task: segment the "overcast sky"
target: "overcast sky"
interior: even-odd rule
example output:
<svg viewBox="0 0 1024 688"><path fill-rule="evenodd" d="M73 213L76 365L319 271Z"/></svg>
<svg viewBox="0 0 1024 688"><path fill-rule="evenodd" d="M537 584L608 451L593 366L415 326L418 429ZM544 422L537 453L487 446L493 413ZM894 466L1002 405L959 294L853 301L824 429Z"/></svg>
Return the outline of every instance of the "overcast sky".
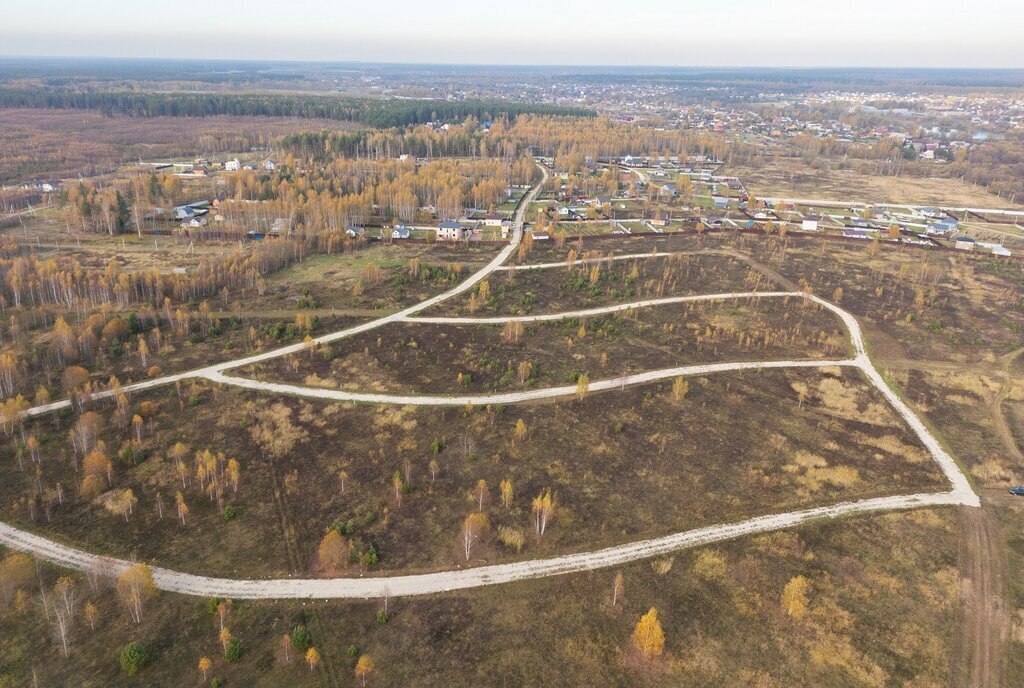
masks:
<svg viewBox="0 0 1024 688"><path fill-rule="evenodd" d="M498 64L1024 67L1024 55L1019 42L1024 23L1024 2L1016 0L524 0L504 3L458 0L173 0L44 0L40 2L5 2L0 23L0 55L230 58Z"/></svg>

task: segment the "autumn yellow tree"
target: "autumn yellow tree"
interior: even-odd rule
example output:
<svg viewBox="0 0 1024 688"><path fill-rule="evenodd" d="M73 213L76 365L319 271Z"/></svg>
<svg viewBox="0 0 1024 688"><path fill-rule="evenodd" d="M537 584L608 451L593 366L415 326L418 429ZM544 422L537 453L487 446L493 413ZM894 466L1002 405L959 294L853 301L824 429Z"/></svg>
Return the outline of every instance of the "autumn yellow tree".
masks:
<svg viewBox="0 0 1024 688"><path fill-rule="evenodd" d="M486 481L481 478L478 482L474 491L474 497L477 503L478 511L482 511L485 501L489 500L490 493Z"/></svg>
<svg viewBox="0 0 1024 688"><path fill-rule="evenodd" d="M526 437L528 433L527 427L524 421L520 417L517 421L514 431L514 437L516 442L522 442Z"/></svg>
<svg viewBox="0 0 1024 688"><path fill-rule="evenodd" d="M576 396L581 399L587 396L589 389L589 376L586 374L580 374L577 380Z"/></svg>
<svg viewBox="0 0 1024 688"><path fill-rule="evenodd" d="M233 635L231 631L227 626L220 629L218 636L221 643L225 657L227 656L229 645L233 639Z"/></svg>
<svg viewBox="0 0 1024 688"><path fill-rule="evenodd" d="M533 369L533 364L527 361L523 361L518 364L517 378L520 385L525 385L532 375Z"/></svg>
<svg viewBox="0 0 1024 688"><path fill-rule="evenodd" d="M402 502L402 497L405 485L404 484L401 475L398 471L395 471L392 478L392 483L394 491L394 496L397 507L400 507Z"/></svg>
<svg viewBox="0 0 1024 688"><path fill-rule="evenodd" d="M679 403L683 401L689 389L689 384L687 380L681 377L677 377L673 383L672 390L672 398L675 403Z"/></svg>
<svg viewBox="0 0 1024 688"><path fill-rule="evenodd" d="M332 574L342 570L348 561L349 549L344 537L339 534L337 530L331 529L323 537L318 548L318 557L319 567L321 571Z"/></svg>
<svg viewBox="0 0 1024 688"><path fill-rule="evenodd" d="M513 485L510 479L505 479L500 482L499 487L502 506L507 507L511 506L513 499Z"/></svg>
<svg viewBox="0 0 1024 688"><path fill-rule="evenodd" d="M366 681L375 668L375 663L372 657L364 654L358 659L355 669L355 675L361 682L362 687L366 685Z"/></svg>
<svg viewBox="0 0 1024 688"><path fill-rule="evenodd" d="M311 647L306 651L305 658L311 673L320 665L321 660L320 653L315 648Z"/></svg>
<svg viewBox="0 0 1024 688"><path fill-rule="evenodd" d="M523 336L524 330L524 326L522 322L518 321L510 321L503 327L502 335L506 342L515 343Z"/></svg>
<svg viewBox="0 0 1024 688"><path fill-rule="evenodd" d="M798 575L790 580L785 587L782 594L781 599L782 606L787 615L795 619L802 619L806 614L808 606L808 592L810 585L810 581L802 575Z"/></svg>
<svg viewBox="0 0 1024 688"><path fill-rule="evenodd" d="M199 659L198 666L198 670L202 673L204 682L207 680L209 671L212 667L212 660L208 657L205 656Z"/></svg>
<svg viewBox="0 0 1024 688"><path fill-rule="evenodd" d="M148 565L139 563L124 570L117 579L116 588L119 595L129 611L130 616L136 624L141 623L144 603L156 595L157 590L152 571Z"/></svg>
<svg viewBox="0 0 1024 688"><path fill-rule="evenodd" d="M632 641L635 649L646 659L659 656L663 653L665 640L664 633L655 608L651 608L648 613L644 615L636 625L633 632Z"/></svg>
<svg viewBox="0 0 1024 688"><path fill-rule="evenodd" d="M25 554L17 553L11 553L0 562L0 601L8 602L18 589L27 586L34 580L35 570L31 558Z"/></svg>
<svg viewBox="0 0 1024 688"><path fill-rule="evenodd" d="M460 541L462 546L466 561L470 560L473 547L480 539L488 527L489 523L487 516L480 512L476 512L467 516L464 521L462 529L460 533Z"/></svg>
<svg viewBox="0 0 1024 688"><path fill-rule="evenodd" d="M181 491L176 491L176 506L179 519L182 525L186 525L186 521L189 513L189 509L185 501L185 499Z"/></svg>
<svg viewBox="0 0 1024 688"><path fill-rule="evenodd" d="M556 500L549 488L533 499L532 505L532 511L534 519L535 531L538 536L543 536L546 530L547 525L553 517L556 509Z"/></svg>
<svg viewBox="0 0 1024 688"><path fill-rule="evenodd" d="M96 631L96 625L99 620L99 612L97 607L92 602L88 602L84 607L83 613L87 623L89 623L91 631Z"/></svg>
<svg viewBox="0 0 1024 688"><path fill-rule="evenodd" d="M232 486L233 492L237 493L239 487L240 477L240 463L235 459L233 458L228 461L226 470L228 478L230 481Z"/></svg>

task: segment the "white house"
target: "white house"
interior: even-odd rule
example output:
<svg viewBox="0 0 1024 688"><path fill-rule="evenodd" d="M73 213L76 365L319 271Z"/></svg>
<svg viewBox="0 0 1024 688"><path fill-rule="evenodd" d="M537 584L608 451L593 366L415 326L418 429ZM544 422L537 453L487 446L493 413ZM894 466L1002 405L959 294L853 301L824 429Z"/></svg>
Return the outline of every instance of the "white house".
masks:
<svg viewBox="0 0 1024 688"><path fill-rule="evenodd" d="M263 162L263 166L266 171L273 171L276 167L275 163L272 159L268 159Z"/></svg>
<svg viewBox="0 0 1024 688"><path fill-rule="evenodd" d="M468 228L457 222L451 221L445 221L438 224L436 231L436 239L444 241L459 241L467 238Z"/></svg>
<svg viewBox="0 0 1024 688"><path fill-rule="evenodd" d="M226 161L225 166L225 170L230 172L231 171L240 171L240 161L237 159Z"/></svg>
<svg viewBox="0 0 1024 688"><path fill-rule="evenodd" d="M403 224L398 224L393 227L391 235L393 239L406 239L410 238L411 234L411 229L407 226Z"/></svg>
<svg viewBox="0 0 1024 688"><path fill-rule="evenodd" d="M957 249L970 251L974 249L976 243L974 239L965 236L961 236L956 239L954 246Z"/></svg>
<svg viewBox="0 0 1024 688"><path fill-rule="evenodd" d="M487 215L483 221L485 226L490 227L501 227L504 221L501 215Z"/></svg>
<svg viewBox="0 0 1024 688"><path fill-rule="evenodd" d="M819 227L819 216L809 215L802 218L801 229L804 231L818 231Z"/></svg>

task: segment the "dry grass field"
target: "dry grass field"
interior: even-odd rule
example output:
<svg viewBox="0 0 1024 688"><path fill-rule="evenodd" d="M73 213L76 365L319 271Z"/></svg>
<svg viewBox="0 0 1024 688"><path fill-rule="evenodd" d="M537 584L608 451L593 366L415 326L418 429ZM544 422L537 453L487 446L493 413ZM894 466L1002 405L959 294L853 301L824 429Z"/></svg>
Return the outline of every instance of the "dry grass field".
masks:
<svg viewBox="0 0 1024 688"><path fill-rule="evenodd" d="M108 116L92 111L37 110L22 109L10 110L0 109L0 158L5 162L0 167L0 183L20 182L30 178L63 178L105 174L127 163L183 156L190 160L195 157L248 151L251 146L265 146L281 135L297 131L315 131L322 128L337 129L355 128L351 123L284 118L216 116L201 118L182 118L160 117L146 119Z"/></svg>
<svg viewBox="0 0 1024 688"><path fill-rule="evenodd" d="M727 173L741 178L747 190L756 197L787 197L872 203L886 203L985 208L1019 208L1020 204L1013 204L981 187L941 176L927 177L878 175L872 172L873 164L868 161L849 160L847 169L840 169L838 163L832 163L832 169L817 169L808 165L804 159L774 156L765 158L758 166L728 166Z"/></svg>

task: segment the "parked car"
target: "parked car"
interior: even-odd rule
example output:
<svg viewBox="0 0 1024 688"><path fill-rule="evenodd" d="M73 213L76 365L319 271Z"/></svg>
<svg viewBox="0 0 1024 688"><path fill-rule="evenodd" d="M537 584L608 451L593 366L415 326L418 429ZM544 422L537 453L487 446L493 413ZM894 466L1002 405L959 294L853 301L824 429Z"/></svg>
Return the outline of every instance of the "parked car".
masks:
<svg viewBox="0 0 1024 688"><path fill-rule="evenodd" d="M1009 489L1010 493L1017 496L1024 496L1024 486L1014 486Z"/></svg>

